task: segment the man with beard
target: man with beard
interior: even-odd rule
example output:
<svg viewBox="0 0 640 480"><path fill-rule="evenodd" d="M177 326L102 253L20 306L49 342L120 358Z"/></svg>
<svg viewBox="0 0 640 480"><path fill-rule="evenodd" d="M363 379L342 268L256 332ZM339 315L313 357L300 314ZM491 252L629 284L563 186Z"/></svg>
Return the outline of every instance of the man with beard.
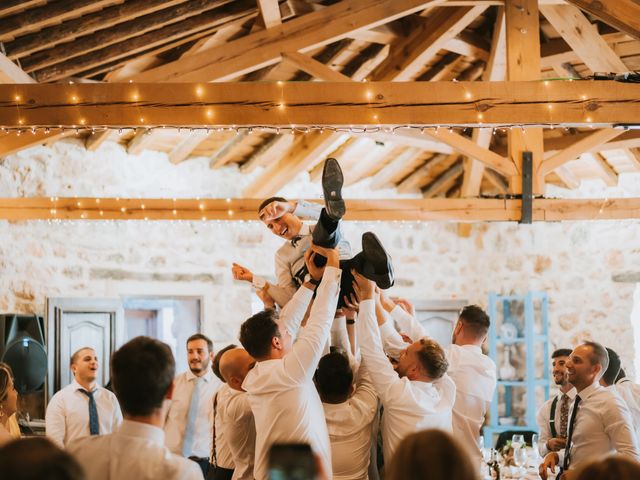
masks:
<svg viewBox="0 0 640 480"><path fill-rule="evenodd" d="M540 430L539 443L540 454L544 456L550 452L556 452L564 448L566 443L570 404L572 404L577 392L568 380L566 364L572 350L563 348L552 352L552 374L554 382L559 389L559 393L544 403L538 411L537 416L537 423Z"/></svg>
<svg viewBox="0 0 640 480"><path fill-rule="evenodd" d="M164 429L166 436L166 445L172 452L191 459L199 464L206 479L209 466L209 457L211 446L211 433L213 426L213 415L212 406L213 397L222 384L215 376L211 368L211 363L214 357L212 340L202 334L193 334L186 342L189 370L175 377L173 397Z"/></svg>

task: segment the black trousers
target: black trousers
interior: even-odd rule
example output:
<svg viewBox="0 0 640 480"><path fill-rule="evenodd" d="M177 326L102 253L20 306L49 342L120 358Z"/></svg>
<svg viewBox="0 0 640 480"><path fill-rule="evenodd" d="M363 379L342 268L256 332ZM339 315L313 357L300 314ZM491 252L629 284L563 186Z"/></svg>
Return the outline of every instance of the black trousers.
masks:
<svg viewBox="0 0 640 480"><path fill-rule="evenodd" d="M234 470L215 466L209 463L208 473L205 480L231 480L234 472Z"/></svg>
<svg viewBox="0 0 640 480"><path fill-rule="evenodd" d="M209 478L208 477L210 462L209 464L209 459L205 457L198 457L192 456L188 458L196 463L197 463L202 471L204 480L205 479Z"/></svg>

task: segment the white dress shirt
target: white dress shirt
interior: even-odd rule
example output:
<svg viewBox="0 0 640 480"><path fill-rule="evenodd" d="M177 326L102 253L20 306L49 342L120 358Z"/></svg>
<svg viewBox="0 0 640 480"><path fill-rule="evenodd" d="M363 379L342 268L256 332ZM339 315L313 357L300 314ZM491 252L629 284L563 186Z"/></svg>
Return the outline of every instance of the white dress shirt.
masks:
<svg viewBox="0 0 640 480"><path fill-rule="evenodd" d="M226 440L232 456L233 463L235 467L233 475L233 480L252 480L254 471L255 448L256 435L255 424L248 396L245 391L244 393L234 389L230 389L230 394L226 406L226 413L222 427L225 432Z"/></svg>
<svg viewBox="0 0 640 480"><path fill-rule="evenodd" d="M496 366L493 360L483 353L481 347L474 345L457 345L453 344L444 349L449 365L447 373L456 385L456 397L453 409L453 431L455 435L466 447L468 451L475 459L477 464L482 458L477 442L489 405L493 398L497 382ZM411 338L414 342L428 335L418 320L396 304L391 313L401 330Z"/></svg>
<svg viewBox="0 0 640 480"><path fill-rule="evenodd" d="M267 479L268 470L268 450L273 443L309 443L314 451L322 460L326 472L331 472L331 457L329 440L321 402L313 382L313 376L327 339L336 309L340 285L341 269L327 266L317 292L316 297L307 324L290 351L281 359L261 361L247 374L242 387L248 394L255 420L256 432L256 454L254 476L257 480ZM309 290L303 287L299 290Z"/></svg>
<svg viewBox="0 0 640 480"><path fill-rule="evenodd" d="M614 452L628 457L634 461L640 461L638 446L633 429L633 425L629 411L623 400L617 395L598 384L594 384L577 393L581 398L575 420L572 437L570 469L573 469L583 462L590 461ZM561 466L564 462L565 448L558 453ZM569 414L571 419L572 407Z"/></svg>
<svg viewBox="0 0 640 480"><path fill-rule="evenodd" d="M173 395L164 428L166 436L166 446L175 454L182 455L182 451L188 414L191 403L191 397L195 384L196 379L200 378L202 383L199 389L198 411L192 447L192 452L188 452L188 456L195 456L203 458L208 458L211 452L213 419L213 397L223 383L208 369L207 373L201 377L197 377L189 370L176 376L174 386Z"/></svg>
<svg viewBox="0 0 640 480"><path fill-rule="evenodd" d="M213 401L216 405L215 412L215 432L216 438L215 447L216 453L215 464L220 467L231 470L235 468L232 453L228 441L228 437L229 429L225 428L228 403L233 395L234 390L229 387L225 382L217 392ZM212 458L210 458L210 463L214 463ZM214 399L217 395L217 401ZM213 449L211 451L213 455Z"/></svg>
<svg viewBox="0 0 640 480"><path fill-rule="evenodd" d="M539 409L536 416L536 419L539 430L539 439L538 443L540 455L544 456L549 453L549 449L546 447L548 442L552 437L550 422L551 406L556 397L557 401L555 413L555 426L558 437L560 435L561 419L561 412L562 392L558 392L556 396L548 399ZM576 388L571 388L567 393L569 400L569 411L577 393ZM567 430L570 421L570 417L568 417L567 424Z"/></svg>
<svg viewBox="0 0 640 480"><path fill-rule="evenodd" d="M633 420L636 438L640 443L640 385L634 383L626 377L618 381L615 385L615 389L620 396L625 402L631 414Z"/></svg>
<svg viewBox="0 0 640 480"><path fill-rule="evenodd" d="M313 227L307 224L303 224L299 233L299 239L295 242L287 241L276 251L275 260L276 284L268 282L263 277L255 276L253 283L256 288L261 288L264 284L269 283L268 292L275 302L282 307L289 301L303 282L307 271L304 261L304 253L311 247ZM299 200L293 214L299 217L315 220L319 220L323 205L318 203ZM351 259L351 246L344 238L338 245L341 259Z"/></svg>
<svg viewBox="0 0 640 480"><path fill-rule="evenodd" d="M75 379L74 381L53 395L47 407L45 417L47 437L63 449L70 441L90 435L89 422L89 398L79 390L85 390ZM112 433L122 423L122 414L116 396L110 391L97 385L94 391L94 397L97 409L100 435Z"/></svg>
<svg viewBox="0 0 640 480"><path fill-rule="evenodd" d="M334 480L360 480L368 478L368 472L374 420L377 418L378 400L365 366L361 365L359 370L355 393L345 402L337 404L322 403L324 411L331 445L332 465L333 476Z"/></svg>
<svg viewBox="0 0 640 480"><path fill-rule="evenodd" d="M396 330L387 322L378 330L373 299L361 301L356 325L362 359L362 363L370 374L374 387L384 407L382 426L384 459L391 459L401 440L411 433L425 429L434 428L452 432L452 410L456 395L455 385L447 374L433 382L412 381L405 377L400 378L385 355L381 335L385 338L385 342L394 342L397 349L404 343ZM387 326L384 332L382 327Z"/></svg>
<svg viewBox="0 0 640 480"><path fill-rule="evenodd" d="M121 480L125 479L146 480L202 480L202 472L197 463L172 453L164 446L165 436L162 429L148 424L133 421L125 420L117 432L108 435L89 437L76 441L69 445L68 451L76 458L84 470L87 480Z"/></svg>

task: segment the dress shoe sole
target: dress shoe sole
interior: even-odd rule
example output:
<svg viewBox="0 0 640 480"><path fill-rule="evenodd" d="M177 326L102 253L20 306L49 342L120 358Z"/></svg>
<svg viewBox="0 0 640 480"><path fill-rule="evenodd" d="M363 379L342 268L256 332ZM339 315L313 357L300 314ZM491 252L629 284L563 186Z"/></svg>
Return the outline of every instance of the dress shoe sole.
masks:
<svg viewBox="0 0 640 480"><path fill-rule="evenodd" d="M335 220L340 220L346 212L346 207L343 199L341 193L344 181L343 173L336 159L332 158L328 158L324 164L322 178L322 184L326 210L328 215Z"/></svg>

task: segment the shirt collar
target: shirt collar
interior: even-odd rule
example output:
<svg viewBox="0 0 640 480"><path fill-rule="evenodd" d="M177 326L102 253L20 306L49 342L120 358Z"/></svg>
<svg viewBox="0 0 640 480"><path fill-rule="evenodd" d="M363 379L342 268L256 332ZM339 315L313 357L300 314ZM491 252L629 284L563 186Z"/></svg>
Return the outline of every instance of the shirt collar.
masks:
<svg viewBox="0 0 640 480"><path fill-rule="evenodd" d="M577 390L573 387L567 393L566 391L566 395L571 399L574 399L577 394ZM561 398L563 394L561 391L558 394L558 398Z"/></svg>
<svg viewBox="0 0 640 480"><path fill-rule="evenodd" d="M75 377L71 383L72 386L74 391L79 390L84 390L86 391L85 387L84 387L78 383ZM94 389L91 391L95 392L101 387L96 383Z"/></svg>
<svg viewBox="0 0 640 480"><path fill-rule="evenodd" d="M214 375L211 369L209 368L208 368L206 374L201 377L199 377L193 373L190 369L185 372L187 380L190 381L200 378L204 379L205 382L208 383L212 381Z"/></svg>
<svg viewBox="0 0 640 480"><path fill-rule="evenodd" d="M165 441L165 436L164 432L161 428L148 424L125 419L115 433L116 435L143 438L157 445L163 446Z"/></svg>
<svg viewBox="0 0 640 480"><path fill-rule="evenodd" d="M583 401L589 398L590 396L599 391L603 388L600 384L596 382L581 391L578 395L581 397L582 401Z"/></svg>

